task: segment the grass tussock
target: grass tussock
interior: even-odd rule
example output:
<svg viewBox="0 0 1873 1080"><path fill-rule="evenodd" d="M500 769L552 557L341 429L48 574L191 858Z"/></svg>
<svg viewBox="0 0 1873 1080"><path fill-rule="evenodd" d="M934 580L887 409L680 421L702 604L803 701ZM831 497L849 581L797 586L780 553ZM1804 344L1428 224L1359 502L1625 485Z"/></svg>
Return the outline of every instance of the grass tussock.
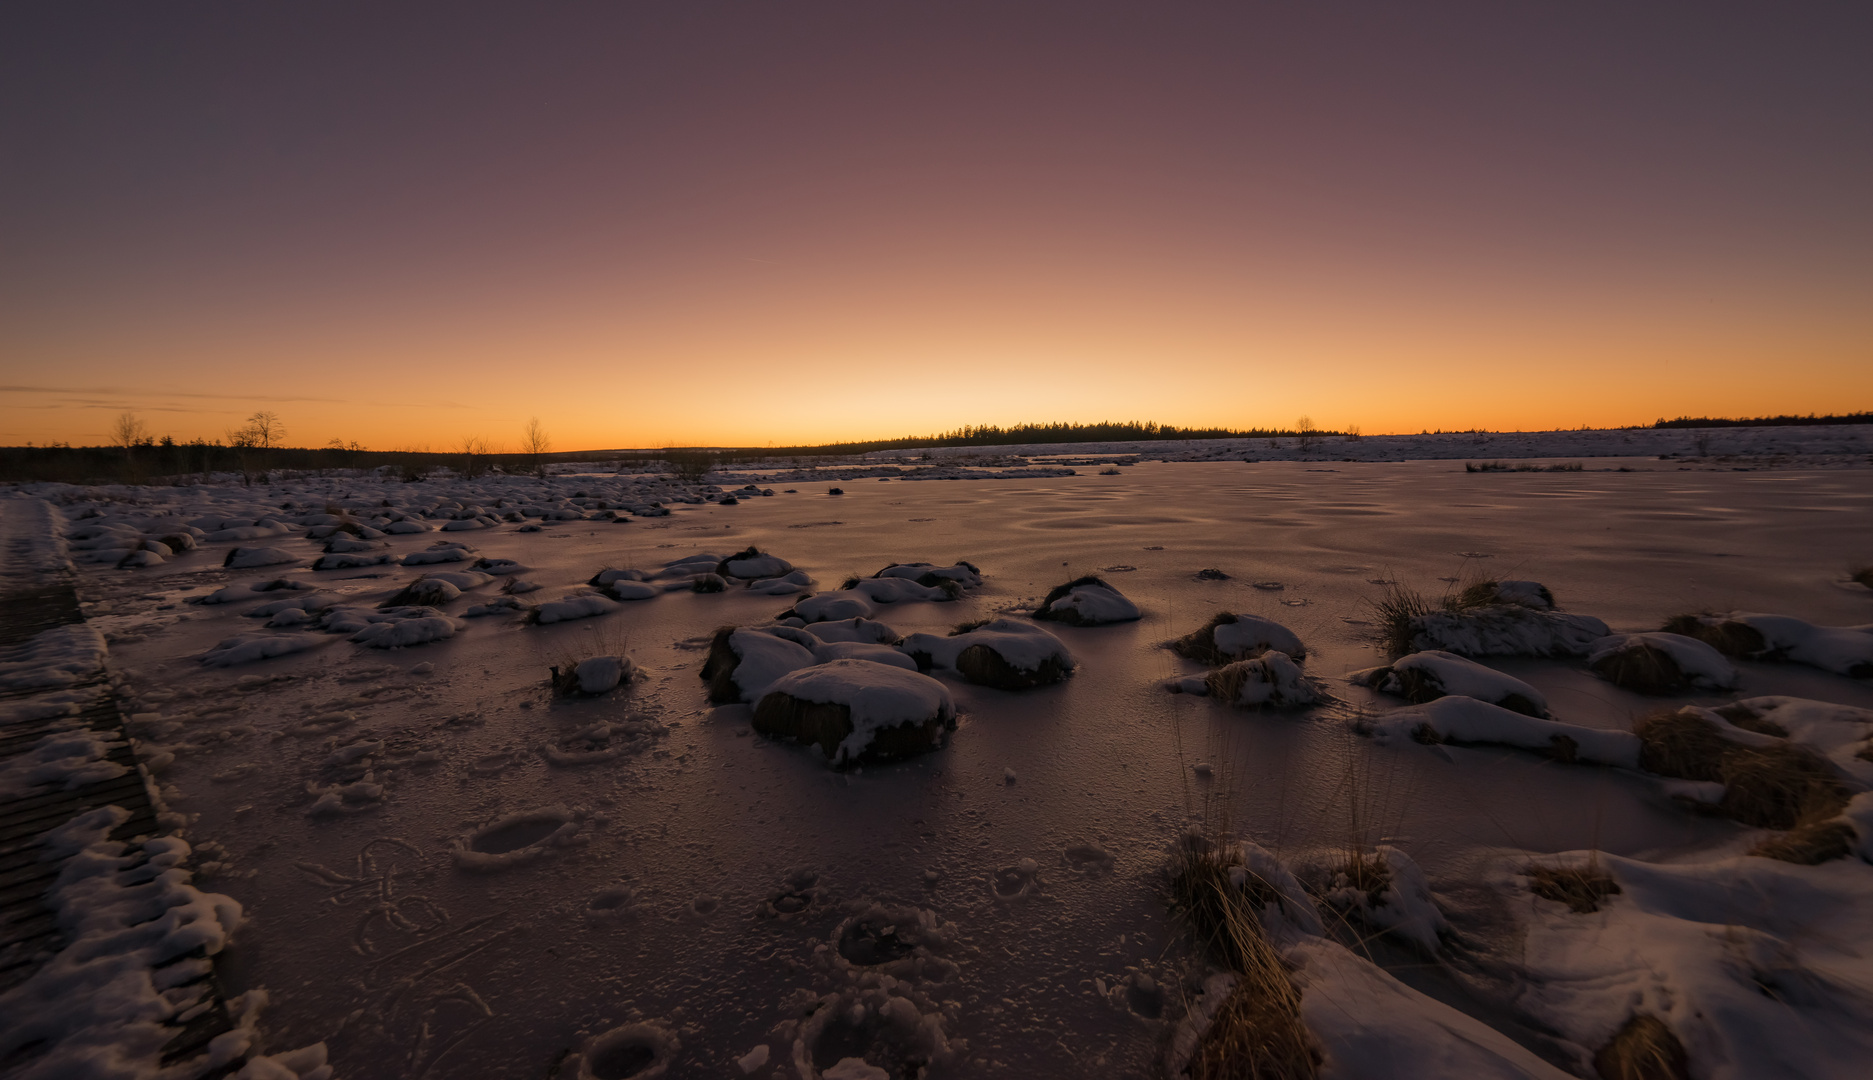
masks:
<svg viewBox="0 0 1873 1080"><path fill-rule="evenodd" d="M1038 620L1057 621L1072 625L1081 625L1083 621L1078 611L1070 608L1055 611L1052 605L1057 601L1065 598L1075 589L1083 586L1094 585L1110 588L1109 584L1097 575L1086 575L1054 587L1048 592L1032 617Z"/></svg>
<svg viewBox="0 0 1873 1080"><path fill-rule="evenodd" d="M1416 651L1414 644L1415 633L1414 620L1438 610L1423 595L1404 586L1395 583L1386 586L1384 594L1371 605L1371 620L1374 625L1373 638L1389 657L1396 658Z"/></svg>
<svg viewBox="0 0 1873 1080"><path fill-rule="evenodd" d="M1804 836L1782 845L1765 841L1767 851L1823 850L1828 846L1823 825L1837 818L1848 802L1848 791L1825 760L1804 747L1783 743L1750 747L1725 739L1716 725L1692 709L1660 710L1640 719L1633 731L1641 740L1640 767L1661 776L1723 784L1725 791L1716 809L1724 816L1752 827L1800 831Z"/></svg>
<svg viewBox="0 0 1873 1080"><path fill-rule="evenodd" d="M1583 867L1549 867L1531 864L1523 871L1529 880L1530 890L1537 896L1566 905L1576 914L1594 913L1606 897L1622 893L1619 884L1599 866L1596 858Z"/></svg>
<svg viewBox="0 0 1873 1080"><path fill-rule="evenodd" d="M419 577L379 604L380 608L412 606L417 607L437 607L452 599L451 590L445 583L431 580L425 577Z"/></svg>
<svg viewBox="0 0 1873 1080"><path fill-rule="evenodd" d="M1816 865L1853 855L1858 834L1847 822L1836 817L1817 817L1799 823L1787 832L1768 837L1751 848L1749 854L1799 865Z"/></svg>
<svg viewBox="0 0 1873 1080"><path fill-rule="evenodd" d="M1592 663L1591 669L1615 686L1638 693L1656 695L1668 695L1684 692L1692 686L1683 669L1670 654L1649 644L1636 641Z"/></svg>
<svg viewBox="0 0 1873 1080"><path fill-rule="evenodd" d="M1227 612L1217 612L1202 627L1171 642L1169 647L1180 656L1211 666L1219 666L1231 662L1234 658L1224 654L1217 649L1213 633L1216 627L1237 622L1237 615Z"/></svg>
<svg viewBox="0 0 1873 1080"><path fill-rule="evenodd" d="M1384 903L1384 895L1390 889L1392 880L1390 869L1386 862L1375 853L1366 852L1363 848L1354 847L1349 852L1347 862L1337 870L1335 884L1356 889L1365 894L1369 905L1376 907Z"/></svg>
<svg viewBox="0 0 1873 1080"><path fill-rule="evenodd" d="M1760 656L1769 650L1763 635L1753 627L1738 621L1723 619L1714 622L1698 615L1688 614L1669 619L1661 626L1662 631L1692 638L1705 642L1725 655L1735 658L1748 658Z"/></svg>
<svg viewBox="0 0 1873 1080"><path fill-rule="evenodd" d="M1194 1080L1299 1080L1317 1077L1322 1059L1300 1017L1300 995L1283 960L1264 934L1257 909L1277 900L1273 889L1247 870L1232 846L1187 843L1174 860L1170 882L1171 911L1209 959L1238 974L1237 982L1200 1039L1185 1073Z"/></svg>
<svg viewBox="0 0 1873 1080"><path fill-rule="evenodd" d="M1648 1014L1634 1014L1620 1030L1594 1056L1595 1069L1602 1080L1691 1080L1688 1055L1682 1043L1663 1022Z"/></svg>
<svg viewBox="0 0 1873 1080"><path fill-rule="evenodd" d="M949 632L948 636L958 636L980 628L994 621L992 617L965 621L958 624Z"/></svg>
<svg viewBox="0 0 1873 1080"><path fill-rule="evenodd" d="M863 579L854 574L847 577L843 580L839 587L840 590L850 590L855 588Z"/></svg>

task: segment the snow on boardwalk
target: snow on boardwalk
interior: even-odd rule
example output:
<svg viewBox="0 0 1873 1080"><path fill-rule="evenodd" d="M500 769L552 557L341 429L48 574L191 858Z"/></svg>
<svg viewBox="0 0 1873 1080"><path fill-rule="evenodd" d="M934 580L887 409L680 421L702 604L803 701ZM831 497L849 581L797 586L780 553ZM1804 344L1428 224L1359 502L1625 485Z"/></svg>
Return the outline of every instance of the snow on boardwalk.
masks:
<svg viewBox="0 0 1873 1080"><path fill-rule="evenodd" d="M95 1042L95 1032L75 1031L70 1018L87 1011L68 1000L40 1000L21 1010L13 998L36 991L35 978L55 988L85 983L97 967L63 957L82 912L71 910L67 869L77 855L93 859L97 849L51 848L55 834L85 814L108 824L108 841L126 841L118 880L159 877L163 854L137 842L163 833L103 669L102 639L85 624L58 532L56 511L40 500L0 500L0 636L0 1013L0 1072L29 1076L60 1067L61 1041ZM175 1008L170 1018L148 1036L154 1055L164 1067L181 1064L179 1075L227 1076L243 1063L238 1057L210 1057L210 1044L236 1028L210 968L196 949L160 966L196 964L196 970L161 972Z"/></svg>

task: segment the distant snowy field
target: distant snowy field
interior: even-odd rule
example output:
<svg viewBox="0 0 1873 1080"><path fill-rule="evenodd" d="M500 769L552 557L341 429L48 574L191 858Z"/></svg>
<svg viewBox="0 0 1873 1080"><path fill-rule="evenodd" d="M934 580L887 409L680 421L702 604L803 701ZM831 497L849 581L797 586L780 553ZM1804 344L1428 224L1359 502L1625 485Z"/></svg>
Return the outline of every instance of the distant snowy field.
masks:
<svg viewBox="0 0 1873 1080"><path fill-rule="evenodd" d="M1701 1077L1855 1075L1873 1046L1873 742L1873 680L1853 674L1873 622L1873 592L1850 578L1873 560L1873 474L1865 427L1334 438L1303 451L1291 440L934 450L835 463L844 474L745 470L695 485L643 474L460 478L324 477L253 486L13 489L7 515L52 503L40 549L71 560L172 823L195 849L196 886L244 906L224 967L232 991L269 990L261 1027L274 1051L324 1042L337 1077L682 1076L1142 1076L1186 1058L1231 982L1186 949L1164 906L1165 867L1187 829L1231 830L1275 896L1262 919L1290 965L1327 1077L1591 1076L1594 1056L1640 1014L1666 1024ZM1631 732L1658 707L1738 702L1750 709L1698 715L1733 742L1808 747L1849 802L1837 824L1853 853L1812 866L1745 854L1779 832L1723 817L1726 781L1661 775ZM1672 617L1711 610L1794 617L1757 623L1783 663L1680 650L1695 684L1661 697L1616 687L1587 657L1635 647ZM1428 621L1409 664L1379 651L1374 604L1394 581L1435 597L1488 581L1545 585L1504 587L1489 622ZM1603 870L1619 888L1583 914L1531 890L1533 865ZM56 668L64 638L9 656L0 676L22 687ZM1465 472L1460 460L1593 459L1585 472ZM1340 873L1353 848L1386 866L1388 888L1370 896ZM818 746L759 733L815 729L843 707L852 725ZM1240 616L1204 637L1208 661L1166 650L1223 611ZM900 461L978 482L870 478ZM1060 459L1133 456L1115 476ZM83 747L36 776L85 767Z"/></svg>

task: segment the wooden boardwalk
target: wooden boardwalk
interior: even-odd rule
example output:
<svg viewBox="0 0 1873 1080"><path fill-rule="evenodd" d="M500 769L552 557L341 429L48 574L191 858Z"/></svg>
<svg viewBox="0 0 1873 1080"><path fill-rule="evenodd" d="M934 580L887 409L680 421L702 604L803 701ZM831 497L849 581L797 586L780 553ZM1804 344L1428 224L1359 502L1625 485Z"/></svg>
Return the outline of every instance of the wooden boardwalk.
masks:
<svg viewBox="0 0 1873 1080"><path fill-rule="evenodd" d="M54 729L77 722L116 743L106 757L129 770L120 777L67 790L42 787L16 798L0 798L0 993L26 982L68 944L44 896L58 877L64 860L47 859L43 839L48 831L87 811L114 804L130 814L110 838L133 843L162 832L145 776L135 758L107 672L103 668L75 683L50 688L0 689L0 709L12 714L40 697L88 688L95 692L78 713L0 723L0 762L31 751L39 740ZM85 621L71 570L38 568L0 578L0 662L15 657L27 643L45 631ZM161 1054L165 1066L201 1055L213 1039L234 1027L218 982L212 974L188 983L201 991ZM35 548L31 531L44 528L28 500L0 500L0 557L8 567L31 567ZM32 1045L0 1063L0 1074L32 1060ZM205 1075L226 1076L241 1067L238 1060Z"/></svg>

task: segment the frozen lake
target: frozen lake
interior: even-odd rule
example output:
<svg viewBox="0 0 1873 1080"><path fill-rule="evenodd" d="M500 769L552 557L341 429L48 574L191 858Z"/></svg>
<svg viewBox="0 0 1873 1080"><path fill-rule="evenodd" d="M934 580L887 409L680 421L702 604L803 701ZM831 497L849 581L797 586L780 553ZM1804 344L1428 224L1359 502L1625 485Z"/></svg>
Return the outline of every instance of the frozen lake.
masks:
<svg viewBox="0 0 1873 1080"><path fill-rule="evenodd" d="M1355 733L1355 720L1403 705L1342 678L1387 660L1372 642L1373 603L1393 581L1434 596L1475 580L1539 580L1562 607L1637 632L1689 611L1768 611L1835 627L1873 623L1873 592L1847 579L1873 558L1873 472L1863 469L1689 472L1637 458L1596 460L1592 472L1466 474L1459 463L1140 463L1117 474L971 482L851 481L723 504L671 505L671 515L387 537L398 557L449 538L518 564L554 598L608 567L650 570L683 556L760 547L811 575L821 592L895 562L973 563L985 582L955 601L881 605L873 617L905 635L1033 607L1055 584L1098 573L1143 610L1138 621L1095 627L1049 626L1079 662L1062 684L1008 693L941 674L961 714L947 747L904 762L837 772L814 750L753 735L749 705L710 706L699 671L715 628L771 622L793 598L673 591L593 619L529 626L511 612L470 619L448 640L388 651L327 637L309 651L218 670L197 660L220 640L257 627L243 611L286 593L207 607L182 602L232 582L305 577L349 604L376 605L427 568L389 565L311 572L322 544L293 534L258 541L304 557L295 565L225 571L219 542L140 571L86 567L79 591L106 637L148 753L175 753L159 780L206 869L197 884L238 899L249 917L224 961L230 988L270 991L264 1026L275 1049L325 1041L338 1077L634 1076L668 1058L670 1076L803 1076L860 1056L892 1076L937 1038L930 1076L1152 1075L1202 975L1165 911L1164 868L1178 837L1192 824L1254 840L1300 872L1385 842L1422 867L1450 929L1436 958L1378 939L1368 951L1399 980L1484 1021L1556 1066L1577 1071L1595 1048L1519 997L1536 976L1517 969L1534 900L1501 884L1522 854L1592 850L1657 864L1733 858L1761 833L1681 807L1657 778L1634 770L1563 764L1521 749L1381 743ZM1299 710L1259 711L1165 690L1165 680L1203 670L1161 646L1221 611L1261 615L1294 630L1331 701ZM1743 663L1737 692L1661 699L1618 690L1575 659L1499 658L1487 662L1542 691L1560 722L1621 732L1654 707L1781 694L1873 709L1873 684L1804 666ZM229 507L356 505L463 494L458 484L325 479L217 493ZM599 651L629 655L646 678L600 698L553 697L547 667ZM1859 899L1850 926L1865 927L1873 869L1853 859L1810 869ZM854 1004L890 999L924 1043L842 1019ZM382 796L309 815L319 792L366 778ZM142 513L202 514L194 493L149 489ZM1863 997L1804 1023L1864 1027ZM1367 1008L1354 983L1319 984L1349 1014ZM518 856L491 870L465 866L456 849ZM443 607L450 616L499 593L498 579ZM1329 1071L1365 1073L1326 1046ZM1760 909L1757 895L1709 900Z"/></svg>

